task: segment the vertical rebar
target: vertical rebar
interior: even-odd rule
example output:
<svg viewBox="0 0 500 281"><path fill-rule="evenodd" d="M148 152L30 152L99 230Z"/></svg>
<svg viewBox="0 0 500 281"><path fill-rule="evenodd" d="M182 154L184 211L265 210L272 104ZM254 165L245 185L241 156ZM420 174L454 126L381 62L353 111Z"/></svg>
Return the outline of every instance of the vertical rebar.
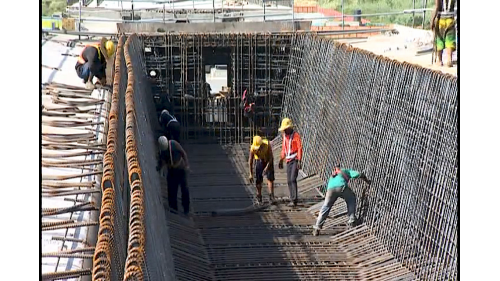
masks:
<svg viewBox="0 0 500 281"><path fill-rule="evenodd" d="M81 30L82 18L81 19L82 15L82 10L81 12L82 6L82 2L85 0L80 0L79 3L79 19L78 30L79 32L78 39L81 40L81 36L80 34Z"/></svg>

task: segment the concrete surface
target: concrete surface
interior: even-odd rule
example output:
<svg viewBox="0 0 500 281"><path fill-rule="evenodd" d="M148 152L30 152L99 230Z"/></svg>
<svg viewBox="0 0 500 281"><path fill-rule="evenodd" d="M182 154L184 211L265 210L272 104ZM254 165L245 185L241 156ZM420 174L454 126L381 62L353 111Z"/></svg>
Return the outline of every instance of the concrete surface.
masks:
<svg viewBox="0 0 500 281"><path fill-rule="evenodd" d="M445 66L437 66L432 64L432 51L422 55L417 55L417 51L421 48L431 48L432 46L433 36L431 31L421 30L398 26L394 26L399 32L399 34L390 36L386 35L382 35L370 37L367 39L338 39L338 41L350 44L354 47L370 51L376 54L400 61L404 61L422 66L431 69L456 76L457 76L457 64L450 68Z"/></svg>

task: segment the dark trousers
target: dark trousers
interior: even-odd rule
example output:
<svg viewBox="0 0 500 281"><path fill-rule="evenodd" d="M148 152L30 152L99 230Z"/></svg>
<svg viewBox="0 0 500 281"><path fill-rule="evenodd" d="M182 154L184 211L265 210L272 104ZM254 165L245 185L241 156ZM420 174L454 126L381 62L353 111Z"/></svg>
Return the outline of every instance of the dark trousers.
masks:
<svg viewBox="0 0 500 281"><path fill-rule="evenodd" d="M298 173L298 169L297 164L298 164L297 160L294 159L287 163L287 182L290 194L290 199L292 202L297 203L298 199L297 181Z"/></svg>
<svg viewBox="0 0 500 281"><path fill-rule="evenodd" d="M89 79L90 73L91 73L90 68L88 62L86 64L80 65L76 68L76 72L78 77L84 80L84 83L87 83ZM102 73L93 73L96 78L101 79L105 76L102 75Z"/></svg>
<svg viewBox="0 0 500 281"><path fill-rule="evenodd" d="M349 219L349 223L353 223L355 219L356 203L356 197L353 191L348 187L339 187L341 188L328 189L326 194L324 203L320 211L316 224L315 228L321 229L327 218L334 204L339 197L344 199L347 205L348 215Z"/></svg>
<svg viewBox="0 0 500 281"><path fill-rule="evenodd" d="M189 213L189 208L190 202L189 191L187 185L186 171L183 169L175 169L171 168L173 169L168 169L167 175L168 197L169 207L174 210L178 211L177 200L177 194L179 186L180 185L182 201L183 210L185 214Z"/></svg>

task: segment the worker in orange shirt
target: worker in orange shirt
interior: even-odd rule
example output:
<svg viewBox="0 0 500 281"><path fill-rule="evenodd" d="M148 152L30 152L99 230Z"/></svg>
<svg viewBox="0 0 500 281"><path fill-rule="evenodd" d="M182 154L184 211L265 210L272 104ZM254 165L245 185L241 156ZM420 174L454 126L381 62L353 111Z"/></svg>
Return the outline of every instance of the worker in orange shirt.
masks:
<svg viewBox="0 0 500 281"><path fill-rule="evenodd" d="M286 159L287 169L287 182L290 194L290 199L291 201L288 206L293 207L297 205L298 198L297 183L298 172L301 168L302 152L302 147L301 138L298 132L294 131L292 121L288 118L284 118L279 129L280 132L283 132L283 141L282 145L281 158L278 167L279 169L283 169L283 163Z"/></svg>

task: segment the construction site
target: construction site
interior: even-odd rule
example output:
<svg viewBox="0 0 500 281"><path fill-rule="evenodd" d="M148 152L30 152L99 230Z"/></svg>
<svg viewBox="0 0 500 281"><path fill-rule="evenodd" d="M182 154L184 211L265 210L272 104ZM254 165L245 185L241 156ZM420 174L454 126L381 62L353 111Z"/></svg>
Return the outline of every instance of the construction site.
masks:
<svg viewBox="0 0 500 281"><path fill-rule="evenodd" d="M48 32L42 42L42 181L41 186L42 280L431 280L457 280L458 179L457 148L458 87L456 68L441 71L410 62L393 59L376 52L359 48L344 36L356 34L385 34L388 28L326 31L311 30L311 21L205 22L192 23L158 22L119 22L114 32L78 31L64 35ZM298 203L296 207L286 205L289 196L286 169L275 168L275 193L277 204L255 202L256 188L248 179L249 149L255 134L270 139L275 163L279 163L283 137L278 129L283 118L290 118L302 138L303 158L298 178ZM158 115L167 108L180 122L182 146L189 157L190 171L187 176L191 204L189 216L169 210L165 171L157 169L158 138L163 134ZM325 197L327 181L338 161L345 167L364 172L373 182L352 181L348 184L357 196L356 225L348 227L346 201L337 200L319 236L313 236L312 231ZM76 75L74 66L83 48L104 36L116 43L116 52L107 65L107 82L112 87L87 90ZM243 94L253 103L252 111L246 111ZM264 199L269 193L263 188Z"/></svg>

